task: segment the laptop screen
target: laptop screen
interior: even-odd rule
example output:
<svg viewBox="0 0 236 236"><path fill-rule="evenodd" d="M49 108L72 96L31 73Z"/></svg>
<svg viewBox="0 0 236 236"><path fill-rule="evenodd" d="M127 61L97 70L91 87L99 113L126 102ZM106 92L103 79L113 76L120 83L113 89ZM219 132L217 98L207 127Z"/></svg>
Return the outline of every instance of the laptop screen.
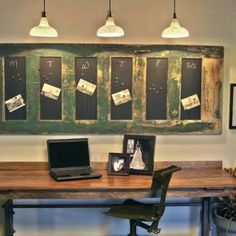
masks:
<svg viewBox="0 0 236 236"><path fill-rule="evenodd" d="M90 166L89 155L88 145L88 141L87 137L82 139L55 139L47 140L47 145L49 164L50 168L58 168L77 167L81 167Z"/></svg>

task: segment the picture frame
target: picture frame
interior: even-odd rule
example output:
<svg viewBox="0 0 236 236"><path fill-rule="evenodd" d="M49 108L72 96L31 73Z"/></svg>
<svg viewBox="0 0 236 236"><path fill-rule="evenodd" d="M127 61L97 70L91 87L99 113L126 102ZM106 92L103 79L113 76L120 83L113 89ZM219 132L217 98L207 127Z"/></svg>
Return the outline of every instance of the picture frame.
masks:
<svg viewBox="0 0 236 236"><path fill-rule="evenodd" d="M153 174L154 164L154 156L156 136L140 135L125 134L124 136L123 145L123 153L126 153L130 155L130 158L129 173L132 174L152 175Z"/></svg>
<svg viewBox="0 0 236 236"><path fill-rule="evenodd" d="M130 157L128 154L124 153L109 153L108 158L108 174L111 175L129 175L129 171Z"/></svg>
<svg viewBox="0 0 236 236"><path fill-rule="evenodd" d="M232 83L234 84L230 84L230 99L229 116L229 129L236 129L236 83Z"/></svg>

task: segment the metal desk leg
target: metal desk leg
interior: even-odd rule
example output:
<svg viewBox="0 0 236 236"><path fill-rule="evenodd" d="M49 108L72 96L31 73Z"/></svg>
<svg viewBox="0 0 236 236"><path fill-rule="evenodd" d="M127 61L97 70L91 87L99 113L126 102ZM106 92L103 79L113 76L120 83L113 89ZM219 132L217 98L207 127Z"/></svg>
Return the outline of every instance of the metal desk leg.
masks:
<svg viewBox="0 0 236 236"><path fill-rule="evenodd" d="M12 235L16 232L15 231L13 227L13 216L15 212L14 213L13 206L13 200L7 200L3 205L4 210L5 224L5 236L14 236Z"/></svg>
<svg viewBox="0 0 236 236"><path fill-rule="evenodd" d="M210 198L208 197L204 198L202 198L202 202L201 217L201 236L209 236L210 234Z"/></svg>

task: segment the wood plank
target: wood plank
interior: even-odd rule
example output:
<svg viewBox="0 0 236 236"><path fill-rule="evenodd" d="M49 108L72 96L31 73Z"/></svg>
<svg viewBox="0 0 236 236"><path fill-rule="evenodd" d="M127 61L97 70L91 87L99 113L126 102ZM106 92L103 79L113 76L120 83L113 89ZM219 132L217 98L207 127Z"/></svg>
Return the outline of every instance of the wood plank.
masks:
<svg viewBox="0 0 236 236"><path fill-rule="evenodd" d="M0 171L11 171L20 170L25 171L30 170L34 171L41 170L47 170L48 168L48 162L22 162L18 161L20 162L0 162Z"/></svg>
<svg viewBox="0 0 236 236"><path fill-rule="evenodd" d="M179 166L183 169L200 169L198 170L205 169L222 169L222 161L168 161L164 162L155 162L155 169L162 168L166 167L170 165L175 165Z"/></svg>
<svg viewBox="0 0 236 236"><path fill-rule="evenodd" d="M150 185L152 180L152 176L144 175L130 175L128 176L108 175L106 168L107 163L103 162L94 162L93 165L103 175L102 178L72 181L57 182L49 176L47 162L2 162L0 165L0 199L35 198L127 198L148 197ZM190 162L157 162L156 167L161 168L171 164L175 164L182 167L182 170L173 174L168 191L168 197L203 197L224 196L232 192L236 193L236 179L229 175L226 171L222 170L222 161L196 161Z"/></svg>
<svg viewBox="0 0 236 236"><path fill-rule="evenodd" d="M155 169L165 168L166 167L170 165L175 165L179 166L183 169L222 169L222 161L164 161L162 162L155 162L154 167L155 165ZM13 171L14 170L43 170L48 170L48 162L0 162L0 171L9 170ZM97 169L106 170L107 168L107 162L92 162L91 164L93 168Z"/></svg>
<svg viewBox="0 0 236 236"><path fill-rule="evenodd" d="M144 197L148 196L150 184L151 184L151 176L138 175L122 176L108 176L106 170L99 170L103 175L103 177L99 179L58 182L55 181L49 176L48 171L27 171L0 171L0 199L29 198L110 198ZM231 191L235 191L236 179L232 177L224 171L219 169L191 170L186 169L174 174L170 183L168 197L200 197L221 196L226 195Z"/></svg>

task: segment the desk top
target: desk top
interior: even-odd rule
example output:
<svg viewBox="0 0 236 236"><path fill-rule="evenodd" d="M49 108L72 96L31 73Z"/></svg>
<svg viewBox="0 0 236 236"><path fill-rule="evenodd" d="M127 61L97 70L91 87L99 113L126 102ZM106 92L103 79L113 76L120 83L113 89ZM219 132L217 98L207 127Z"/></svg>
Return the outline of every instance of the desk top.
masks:
<svg viewBox="0 0 236 236"><path fill-rule="evenodd" d="M116 175L107 175L106 167L106 163L94 163L95 169L99 171L104 177L97 179L77 180L61 182L57 182L49 176L46 162L4 162L0 164L0 199L49 198L136 198L147 197L152 178L151 176L143 175L118 176ZM227 195L231 191L236 191L236 179L232 177L222 169L222 162L163 162L155 163L155 167L161 168L173 164L183 167L181 171L174 173L169 188L168 197L207 197Z"/></svg>

